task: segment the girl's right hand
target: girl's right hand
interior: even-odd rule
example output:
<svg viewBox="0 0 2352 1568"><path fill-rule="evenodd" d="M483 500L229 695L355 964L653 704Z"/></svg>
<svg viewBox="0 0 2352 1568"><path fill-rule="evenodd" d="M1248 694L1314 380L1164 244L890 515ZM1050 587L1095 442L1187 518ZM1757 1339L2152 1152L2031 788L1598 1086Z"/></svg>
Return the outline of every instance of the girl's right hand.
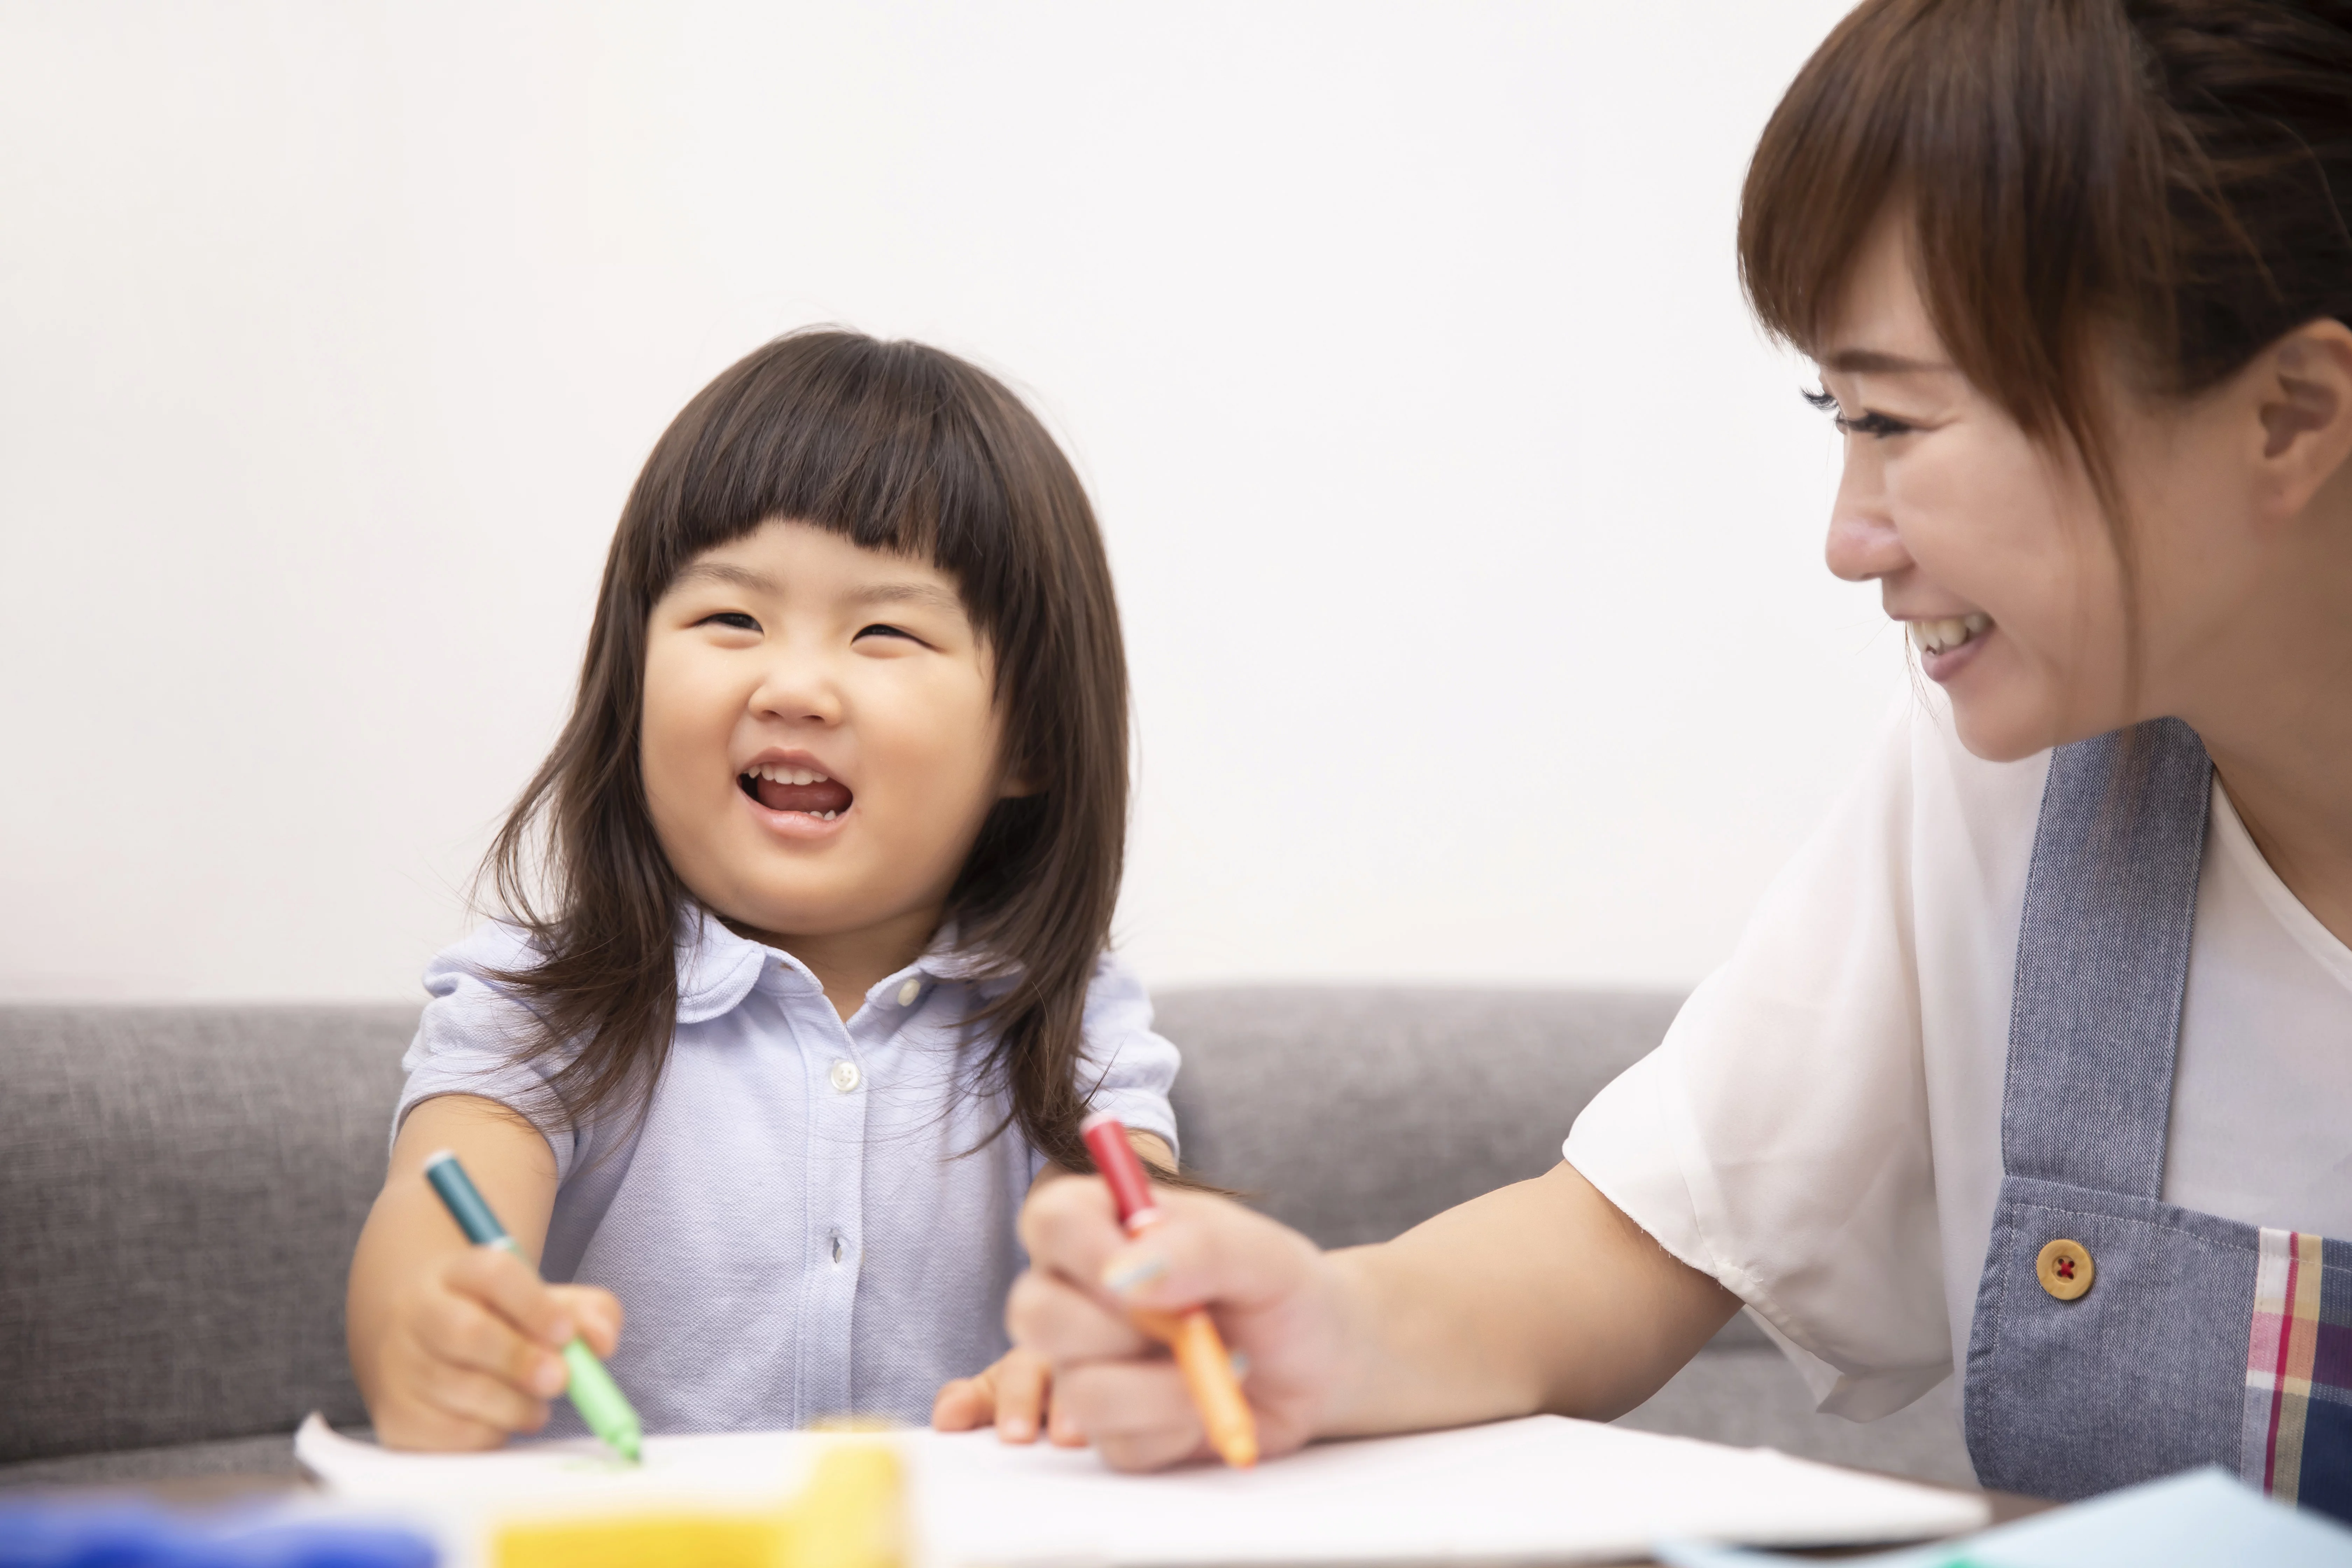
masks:
<svg viewBox="0 0 2352 1568"><path fill-rule="evenodd" d="M593 1286L546 1284L523 1258L498 1247L477 1247L434 1259L392 1303L369 1384L370 1406L378 1440L386 1447L443 1450L495 1448L513 1433L537 1431L549 1417L549 1402L562 1394L569 1378L561 1351L577 1332L600 1357L610 1357L617 1346L624 1315L613 1293Z"/></svg>
<svg viewBox="0 0 2352 1568"><path fill-rule="evenodd" d="M1015 1343L1042 1354L1051 1363L1055 1426L1069 1422L1117 1469L1150 1470L1210 1454L1202 1424L1166 1347L1139 1331L1127 1315L1131 1308L1175 1311L1206 1304L1230 1349L1247 1361L1244 1390L1256 1419L1261 1454L1271 1457L1292 1451L1331 1426L1358 1356L1349 1349L1352 1313L1339 1269L1306 1237L1225 1199L1162 1188L1154 1194L1163 1217L1147 1235L1131 1242L1118 1226L1112 1199L1101 1179L1071 1177L1037 1185L1024 1208L1020 1230L1033 1266L1013 1287L1007 1322Z"/></svg>

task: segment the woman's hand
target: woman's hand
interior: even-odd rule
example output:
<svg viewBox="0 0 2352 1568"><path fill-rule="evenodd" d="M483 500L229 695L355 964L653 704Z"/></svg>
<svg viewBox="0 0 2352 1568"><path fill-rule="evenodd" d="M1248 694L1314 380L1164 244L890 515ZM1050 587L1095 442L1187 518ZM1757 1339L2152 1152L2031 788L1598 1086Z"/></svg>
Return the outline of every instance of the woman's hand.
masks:
<svg viewBox="0 0 2352 1568"><path fill-rule="evenodd" d="M931 1419L934 1429L949 1433L993 1425L1003 1442L1024 1444L1034 1442L1042 1429L1059 1447L1082 1447L1084 1440L1066 1421L1054 1422L1049 1413L1053 1407L1053 1373L1044 1355L1024 1347L1015 1347L982 1372L971 1377L952 1380L942 1386L936 1399Z"/></svg>
<svg viewBox="0 0 2352 1568"><path fill-rule="evenodd" d="M1247 1362L1243 1388L1256 1417L1261 1453L1280 1456L1318 1436L1425 1429L1547 1411L1609 1420L1643 1401L1697 1351L1739 1304L1719 1283L1673 1258L1565 1163L1542 1177L1499 1189L1441 1215L1388 1243L1324 1255L1298 1234L1223 1199L1163 1188L1154 1197L1165 1218L1131 1243L1119 1230L1109 1194L1099 1179L1063 1179L1033 1189L1020 1227L1034 1266L1013 1287L1007 1310L1012 1337L1051 1364L1056 1433L1066 1425L1120 1469L1150 1469L1209 1455L1202 1428L1172 1362L1129 1314L1208 1307L1229 1347Z"/></svg>
<svg viewBox="0 0 2352 1568"><path fill-rule="evenodd" d="M600 1357L611 1357L618 1343L624 1314L616 1297L595 1286L545 1284L521 1258L498 1248L478 1247L437 1260L393 1299L368 1384L370 1408L378 1438L386 1447L442 1450L494 1448L513 1433L538 1431L549 1417L549 1402L563 1393L569 1373L560 1352L577 1332Z"/></svg>
<svg viewBox="0 0 2352 1568"><path fill-rule="evenodd" d="M1160 1342L1132 1322L1128 1310L1175 1311L1207 1303L1228 1346L1247 1366L1244 1387L1257 1421L1261 1452L1271 1457L1297 1448L1327 1426L1349 1364L1346 1296L1331 1262L1301 1236L1223 1199L1164 1188L1154 1194L1164 1217L1145 1237L1130 1243L1120 1229L1108 1191L1097 1178L1041 1183L1024 1206L1021 1230L1034 1267L1013 1286L1007 1321L1017 1345L1049 1367L1055 1441L1091 1441L1115 1468L1152 1469L1209 1454L1205 1434L1176 1367Z"/></svg>

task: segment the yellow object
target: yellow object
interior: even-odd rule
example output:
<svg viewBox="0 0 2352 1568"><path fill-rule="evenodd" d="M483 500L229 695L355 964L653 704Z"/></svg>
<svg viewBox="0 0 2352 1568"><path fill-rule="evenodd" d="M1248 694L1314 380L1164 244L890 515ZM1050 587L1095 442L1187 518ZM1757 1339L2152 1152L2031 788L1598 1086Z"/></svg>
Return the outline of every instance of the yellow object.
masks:
<svg viewBox="0 0 2352 1568"><path fill-rule="evenodd" d="M2095 1270L2090 1252L2076 1241L2063 1238L2051 1241L2039 1253L2036 1265L2037 1277L2047 1294L2063 1302L2079 1299L2092 1288Z"/></svg>
<svg viewBox="0 0 2352 1568"><path fill-rule="evenodd" d="M674 1513L614 1516L604 1519L512 1525L497 1531L491 1559L500 1568L786 1568L790 1521L782 1516Z"/></svg>
<svg viewBox="0 0 2352 1568"><path fill-rule="evenodd" d="M904 1555L903 1489L898 1455L885 1445L860 1443L831 1447L820 1458L804 1490L785 1507L769 1513L677 1509L508 1524L494 1532L489 1556L496 1568L900 1568Z"/></svg>

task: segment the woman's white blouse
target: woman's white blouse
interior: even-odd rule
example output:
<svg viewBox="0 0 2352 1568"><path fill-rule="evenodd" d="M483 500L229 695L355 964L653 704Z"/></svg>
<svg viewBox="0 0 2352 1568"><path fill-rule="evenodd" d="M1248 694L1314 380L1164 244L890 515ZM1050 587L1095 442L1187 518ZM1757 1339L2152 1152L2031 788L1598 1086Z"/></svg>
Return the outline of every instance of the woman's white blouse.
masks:
<svg viewBox="0 0 2352 1568"><path fill-rule="evenodd" d="M2015 948L2048 752L2014 763L1986 763L1962 748L1939 698L1906 703L1854 787L1769 889L1729 960L1696 991L1659 1047L1607 1088L1579 1117L1562 1150L1567 1160L1673 1254L1739 1294L1804 1371L1823 1410L1867 1420L1902 1407L1949 1374L1968 1332L2000 1178L2000 1112ZM2352 1238L2352 954L2271 871L2217 783L2200 886L2162 1197L2168 1202L2241 1221Z"/></svg>

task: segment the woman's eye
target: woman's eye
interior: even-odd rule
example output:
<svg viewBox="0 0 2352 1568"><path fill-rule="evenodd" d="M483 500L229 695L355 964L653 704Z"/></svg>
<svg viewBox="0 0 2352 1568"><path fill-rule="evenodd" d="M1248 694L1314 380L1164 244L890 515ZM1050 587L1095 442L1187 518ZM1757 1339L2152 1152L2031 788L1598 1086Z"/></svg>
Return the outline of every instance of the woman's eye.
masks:
<svg viewBox="0 0 2352 1568"><path fill-rule="evenodd" d="M758 633L761 629L755 618L748 614L738 612L720 612L704 618L700 625L718 625L739 630Z"/></svg>
<svg viewBox="0 0 2352 1568"><path fill-rule="evenodd" d="M1841 433L1883 438L1908 433L1916 429L1915 426L1883 414L1868 411L1858 416L1848 416L1842 412L1836 397L1823 390L1812 390L1803 394L1808 403L1817 409L1833 414L1832 423Z"/></svg>

